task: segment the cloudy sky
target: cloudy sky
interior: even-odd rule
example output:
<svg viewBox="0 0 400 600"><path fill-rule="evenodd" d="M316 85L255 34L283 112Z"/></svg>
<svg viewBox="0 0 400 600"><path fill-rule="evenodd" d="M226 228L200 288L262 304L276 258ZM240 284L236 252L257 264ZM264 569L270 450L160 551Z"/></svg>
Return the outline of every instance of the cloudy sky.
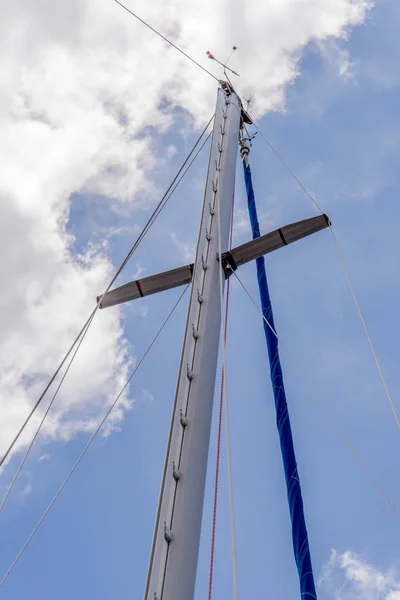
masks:
<svg viewBox="0 0 400 600"><path fill-rule="evenodd" d="M0 231L2 292L0 302L0 455L5 451L17 428L92 309L96 295L102 291L215 108L216 82L148 31L111 0L57 2L16 0L3 11L0 27ZM400 9L397 0L287 0L142 2L127 0L127 4L220 77L219 66L206 59L206 49L225 59L234 43L238 46L231 66L240 73L238 92L255 97L252 108L260 126L331 217L395 402L400 411L398 356L399 319L398 204L400 135L396 124L400 94L398 28ZM98 438L0 593L9 600L30 596L46 598L140 598L143 593L186 309L183 301L112 417L103 437ZM328 231L268 257L267 265L278 331L399 513L400 507L398 476L399 434ZM319 598L326 600L398 600L400 596L399 524L321 409L287 357L282 355ZM267 588L271 598L298 598L297 575L292 555L289 520L260 316L234 282L231 296L228 360L240 596L247 597ZM4 574L119 389L180 294L178 290L99 313L39 439L0 518L0 579ZM207 161L206 148L121 276L118 283L185 263L193 257ZM316 214L315 208L258 135L250 156L263 231ZM214 597L232 597L226 460L223 455ZM216 432L212 436L196 598L205 598L208 580ZM249 238L242 172L238 167L234 241L241 243ZM29 429L0 476L0 491L3 496L33 429ZM240 275L256 297L255 266L247 265Z"/></svg>

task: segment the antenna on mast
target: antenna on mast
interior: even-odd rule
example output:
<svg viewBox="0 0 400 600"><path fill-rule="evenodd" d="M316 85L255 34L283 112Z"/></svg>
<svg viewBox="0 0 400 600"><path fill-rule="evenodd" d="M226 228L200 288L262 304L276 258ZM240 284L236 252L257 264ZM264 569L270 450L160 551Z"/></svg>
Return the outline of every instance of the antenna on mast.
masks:
<svg viewBox="0 0 400 600"><path fill-rule="evenodd" d="M211 59L215 61L223 67L225 75L226 75L226 70L228 70L235 75L239 77L241 76L235 71L227 66L227 64L229 61L235 50L237 50L237 46L233 46L230 54L228 58L224 63L215 58L215 56L208 50L206 53L209 59Z"/></svg>

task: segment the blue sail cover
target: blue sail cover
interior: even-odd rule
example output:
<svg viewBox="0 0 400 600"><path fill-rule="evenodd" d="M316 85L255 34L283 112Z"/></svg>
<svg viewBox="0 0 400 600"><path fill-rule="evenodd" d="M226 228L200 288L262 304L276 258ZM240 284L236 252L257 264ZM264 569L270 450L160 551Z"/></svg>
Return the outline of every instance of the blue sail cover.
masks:
<svg viewBox="0 0 400 600"><path fill-rule="evenodd" d="M301 598L306 600L317 599L313 574L300 484L291 429L278 347L278 340L265 321L263 322L269 357L271 378L276 410L276 416L285 475L292 528L292 536L294 553L300 581ZM276 332L266 274L264 257L258 257L256 261L258 283L263 315ZM250 167L243 162L246 188L248 199L248 207L252 230L253 238L260 237L260 233Z"/></svg>

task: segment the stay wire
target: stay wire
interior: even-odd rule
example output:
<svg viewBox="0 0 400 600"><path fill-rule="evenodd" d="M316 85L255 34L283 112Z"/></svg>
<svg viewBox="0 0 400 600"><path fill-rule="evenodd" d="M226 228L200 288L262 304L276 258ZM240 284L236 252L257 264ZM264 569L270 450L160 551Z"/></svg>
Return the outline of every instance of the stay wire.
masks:
<svg viewBox="0 0 400 600"><path fill-rule="evenodd" d="M223 302L224 298L223 285L224 272L221 257L222 257L221 236L221 216L219 192L216 196L218 204L218 245L219 267L220 306L221 314L221 328L223 336L222 351L223 387L223 394L225 409L225 432L227 457L228 477L229 498L230 510L231 544L232 556L233 584L234 600L238 600L239 597L238 590L237 559L236 540L235 515L234 504L233 485L231 450L230 421L227 383L226 338L226 325Z"/></svg>
<svg viewBox="0 0 400 600"><path fill-rule="evenodd" d="M200 153L211 137L213 132L210 132L196 153L191 161L183 172L179 179L176 182L174 186L165 200L163 204L158 211L156 217L158 217L166 205L168 201L173 194L176 189Z"/></svg>
<svg viewBox="0 0 400 600"><path fill-rule="evenodd" d="M239 283L252 303L256 308L271 331L275 336L287 355L290 359L318 402L321 406L334 426L341 436L364 471L391 511L398 521L400 521L400 516L360 456L330 411L321 397L316 390L299 364L290 352L287 347L263 314L257 303L235 271L234 274Z"/></svg>
<svg viewBox="0 0 400 600"><path fill-rule="evenodd" d="M11 482L4 497L0 506L0 512L1 512L9 496L17 481L23 467L41 430L55 400L77 354L84 340L89 328L91 322L90 320L74 352L66 369L48 406L31 441ZM93 313L92 319L93 321L94 314Z"/></svg>
<svg viewBox="0 0 400 600"><path fill-rule="evenodd" d="M223 415L224 393L224 387L225 371L222 367L221 378L219 410L217 437L217 448L214 493L213 515L210 560L209 585L208 600L212 600L214 566L215 556L215 548L216 530L219 483L220 460L221 448L222 427ZM230 283L230 279L228 277L225 307L225 325L223 342L226 347L227 337L227 331L229 311ZM234 194L232 200L231 222L230 231L230 241L229 248L232 249L233 229L234 205Z"/></svg>
<svg viewBox="0 0 400 600"><path fill-rule="evenodd" d="M178 179L200 142L213 120L215 115L213 114L209 121L201 133L195 144L183 163L155 209L132 247L121 265L115 274L111 282L104 293L103 296L107 293L134 253L164 207L172 195L176 188ZM182 180L183 176L179 179L179 183ZM188 169L184 172L186 173Z"/></svg>
<svg viewBox="0 0 400 600"><path fill-rule="evenodd" d="M379 359L366 322L353 284L342 252L331 223L329 227L337 254L339 258L352 296L360 319L378 371L382 383L393 414L398 428L400 429L400 419L398 414L390 391L380 363ZM252 120L252 124L277 157L299 185L322 215L324 212L315 199L292 170L287 163L260 129ZM243 109L244 113L251 119L247 112Z"/></svg>
<svg viewBox="0 0 400 600"><path fill-rule="evenodd" d="M47 392L56 378L83 334L87 330L99 308L103 297L110 289L132 256L167 203L209 138L211 133L201 146L189 165L185 168L207 130L214 118L214 113L211 118L201 133L195 144L183 163L150 217L143 228L140 234L111 280L105 291L99 298L97 304L62 360L28 415L6 451L0 460L0 468L2 467L30 420L42 401Z"/></svg>
<svg viewBox="0 0 400 600"><path fill-rule="evenodd" d="M94 317L94 313L92 313L91 319L85 330L75 351L66 370L48 407L28 448L9 487L5 496L0 506L0 513L16 482L23 467L44 423L68 372L71 366L87 332L90 324ZM209 133L209 134L198 150L190 163L177 181L175 185L171 190L166 200L168 201L188 171L207 142L213 133ZM157 215L158 216L167 203L164 202Z"/></svg>
<svg viewBox="0 0 400 600"><path fill-rule="evenodd" d="M122 3L118 0L114 0L115 2L131 15L148 28L170 45L183 55L210 76L217 81L220 82L220 79L213 74L175 44L163 35L157 30Z"/></svg>
<svg viewBox="0 0 400 600"><path fill-rule="evenodd" d="M400 430L400 420L384 375L373 343L357 297L342 253L336 236L331 225L330 228L334 244L345 274L351 293L367 338L373 356L383 385L392 410L395 419L398 427Z"/></svg>
<svg viewBox="0 0 400 600"><path fill-rule="evenodd" d="M0 582L0 588L2 587L14 568L41 525L54 504L83 458L96 437L128 386L133 377L147 356L156 341L175 311L190 285L190 282L185 288L181 294L149 345L115 399L94 432L68 474L44 512L14 560L4 576Z"/></svg>
<svg viewBox="0 0 400 600"><path fill-rule="evenodd" d="M3 456L0 460L0 468L2 467L25 428L40 404L49 389L64 365L76 345L88 326L92 321L94 316L99 306L97 305L87 320L72 344L43 391L29 413L24 422Z"/></svg>
<svg viewBox="0 0 400 600"><path fill-rule="evenodd" d="M242 106L243 113L250 119L251 123L273 152L288 171L312 202L322 215L324 212L317 202L310 193L300 180L292 170L284 159L268 139L263 133L246 110Z"/></svg>

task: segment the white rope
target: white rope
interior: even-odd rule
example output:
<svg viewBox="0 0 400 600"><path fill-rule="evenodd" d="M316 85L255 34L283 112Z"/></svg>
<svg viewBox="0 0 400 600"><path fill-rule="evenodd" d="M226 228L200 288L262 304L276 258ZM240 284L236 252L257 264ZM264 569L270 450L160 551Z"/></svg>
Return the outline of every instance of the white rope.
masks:
<svg viewBox="0 0 400 600"><path fill-rule="evenodd" d="M400 521L400 516L381 488L360 456L326 405L321 397L317 392L297 361L290 352L287 347L263 314L262 311L244 284L239 277L236 272L233 273L248 297L261 315L263 319L282 347L317 400L355 457L365 472L396 518L396 519Z"/></svg>
<svg viewBox="0 0 400 600"><path fill-rule="evenodd" d="M219 194L217 191L216 197L217 201L218 223L218 246L219 268L220 299L221 317L222 349L223 394L225 411L226 446L227 458L228 478L230 513L231 542L233 578L234 600L238 600L237 554L236 547L235 518L233 488L231 450L230 422L229 415L229 408L227 384L226 353L226 323L224 309L224 301L223 281L225 277L221 257L222 257L221 238L221 220Z"/></svg>
<svg viewBox="0 0 400 600"><path fill-rule="evenodd" d="M386 380L371 337L356 294L354 287L336 236L333 229L332 224L329 227L337 254L339 258L347 281L359 316L371 350L377 369L397 425L400 430L400 419L396 410L395 405ZM324 212L313 196L295 174L286 162L259 128L253 121L253 125L277 157L310 199L322 215Z"/></svg>
<svg viewBox="0 0 400 600"><path fill-rule="evenodd" d="M51 501L14 560L4 576L0 582L0 589L9 576L39 528L76 469L94 440L113 410L132 379L154 344L174 312L187 290L190 284L188 284L176 302L156 334L137 364L115 399L94 432L86 445Z"/></svg>

